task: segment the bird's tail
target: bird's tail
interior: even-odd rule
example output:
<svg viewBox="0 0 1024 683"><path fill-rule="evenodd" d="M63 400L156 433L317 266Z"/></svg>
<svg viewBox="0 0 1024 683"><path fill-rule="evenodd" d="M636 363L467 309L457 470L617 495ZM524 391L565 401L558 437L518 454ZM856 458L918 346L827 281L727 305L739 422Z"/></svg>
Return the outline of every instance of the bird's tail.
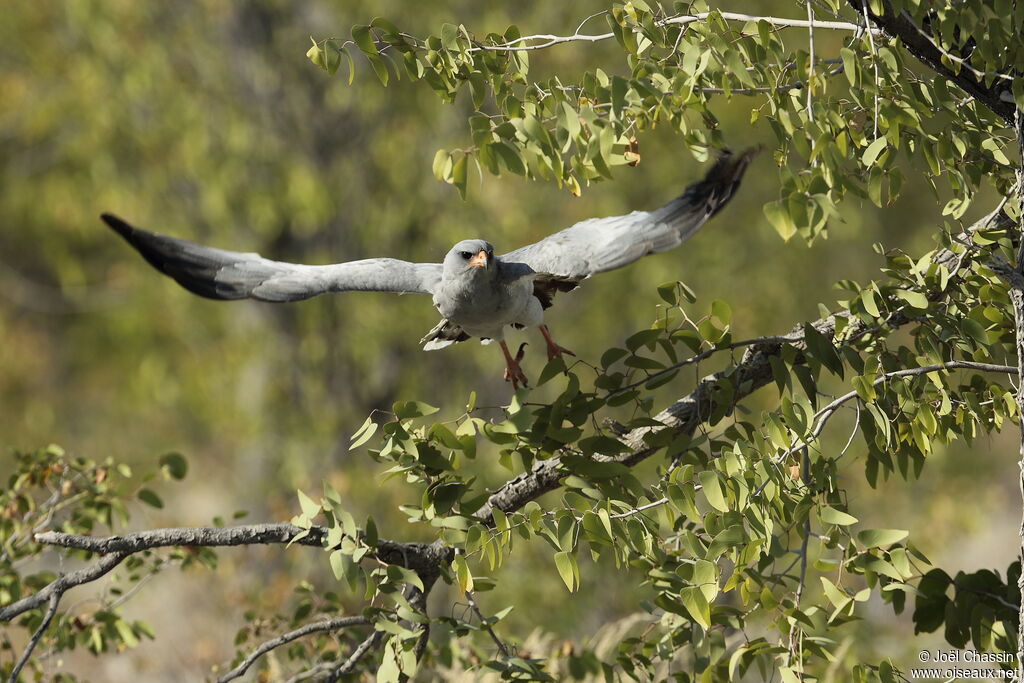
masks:
<svg viewBox="0 0 1024 683"><path fill-rule="evenodd" d="M651 218L657 221L663 221L674 228L673 238L662 245L657 245L650 251L657 252L672 248L693 236L706 222L729 202L735 193L745 172L753 159L760 152L760 147L751 147L736 155L727 149L722 151L719 157L703 179L689 186L679 197L652 213Z"/></svg>
<svg viewBox="0 0 1024 683"><path fill-rule="evenodd" d="M450 322L446 319L443 319L421 339L419 343L424 344L424 350L435 350L443 348L457 342L465 341L471 338L461 327Z"/></svg>
<svg viewBox="0 0 1024 683"><path fill-rule="evenodd" d="M713 166L701 181L689 187L680 199L692 209L699 206L703 208L706 220L722 209L732 198L739 186L745 172L753 159L761 150L760 145L749 148L738 154L734 154L728 149L723 150Z"/></svg>

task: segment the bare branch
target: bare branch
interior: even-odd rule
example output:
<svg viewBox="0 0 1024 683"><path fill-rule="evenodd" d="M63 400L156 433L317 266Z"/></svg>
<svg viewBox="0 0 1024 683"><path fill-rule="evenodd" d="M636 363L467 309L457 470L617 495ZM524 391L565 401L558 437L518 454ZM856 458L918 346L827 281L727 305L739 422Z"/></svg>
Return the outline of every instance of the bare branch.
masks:
<svg viewBox="0 0 1024 683"><path fill-rule="evenodd" d="M1009 264L1000 254L993 254L987 265L1002 279L1013 289L1024 291L1024 274Z"/></svg>
<svg viewBox="0 0 1024 683"><path fill-rule="evenodd" d="M806 6L808 21L808 39L809 49L808 72L808 82L806 102L806 110L809 122L814 122L813 107L813 86L815 54L814 31L815 22L814 21L813 6L811 0L806 0ZM812 165L816 163L817 159L812 159Z"/></svg>
<svg viewBox="0 0 1024 683"><path fill-rule="evenodd" d="M62 575L39 591L0 609L0 622L6 622L27 611L37 607L51 599L55 595L59 597L69 589L82 584L94 581L108 573L125 559L129 553L115 553L101 558L98 562L70 573Z"/></svg>
<svg viewBox="0 0 1024 683"><path fill-rule="evenodd" d="M358 663L369 651L377 646L383 638L384 632L375 630L372 634L365 639L353 652L348 659L333 671L327 680L331 683L337 680L339 676L348 674L354 671L355 667Z"/></svg>
<svg viewBox="0 0 1024 683"><path fill-rule="evenodd" d="M50 595L48 608L39 626L33 634L19 659L12 670L7 683L16 683L22 669L29 659L33 651L54 617L57 611L62 596L62 592L55 592Z"/></svg>
<svg viewBox="0 0 1024 683"><path fill-rule="evenodd" d="M306 529L287 523L270 523L227 527L188 527L157 529L106 537L81 536L52 531L36 534L35 540L40 543L78 549L103 554L114 552L128 554L155 548L180 546L193 547L215 547L266 544L287 544ZM395 564L421 573L435 571L438 565L450 559L451 550L439 549L427 544L417 543L402 543L381 539L374 550L374 556L387 564ZM299 545L323 547L326 539L326 528L313 525L307 535L295 541Z"/></svg>
<svg viewBox="0 0 1024 683"><path fill-rule="evenodd" d="M536 34L519 38L500 45L478 45L468 51L508 51L539 50L566 43L579 42L599 42L613 38L614 34L610 32L599 34L580 34L578 29L574 34L566 36L547 34ZM754 15L731 12L719 12L720 17L727 21L736 21L756 23L763 21L771 26L781 28L808 28L811 22L807 20ZM690 15L678 15L655 22L660 26L683 25L704 21L712 15L709 11ZM814 26L825 29L856 32L864 29L856 23L841 21L814 21ZM869 29L880 33L880 29Z"/></svg>
<svg viewBox="0 0 1024 683"><path fill-rule="evenodd" d="M727 351L758 344L779 343L799 340L800 336L792 335L768 336L738 341L706 350L702 352L647 375L642 379L610 391L603 398L607 398L638 387L656 378L688 365L699 363L722 351Z"/></svg>
<svg viewBox="0 0 1024 683"><path fill-rule="evenodd" d="M801 545L798 555L800 564L799 576L794 598L795 608L800 608L806 580L807 558L808 547L811 534L811 517L809 513L804 521ZM798 629L794 620L790 630L789 637L790 654L792 659L798 666L802 666L803 662L794 646L796 640L802 645L803 629ZM808 448L804 447L802 452L801 473L801 479L805 488L810 488L810 469Z"/></svg>
<svg viewBox="0 0 1024 683"><path fill-rule="evenodd" d="M370 621L364 617L350 616L319 621L310 623L265 642L258 647L235 668L218 678L218 683L225 683L240 677L245 674L249 667L265 654L270 651L304 636L327 631L333 631L350 626L361 625L370 625Z"/></svg>
<svg viewBox="0 0 1024 683"><path fill-rule="evenodd" d="M261 524L226 527L188 527L155 529L105 537L76 535L53 531L42 532L35 535L35 540L40 543L77 549L102 554L116 552L135 553L154 548L177 546L214 547L259 544L288 543L305 529L291 524ZM324 537L322 533L317 533L320 527L314 527L307 536L295 541L296 544L321 547Z"/></svg>

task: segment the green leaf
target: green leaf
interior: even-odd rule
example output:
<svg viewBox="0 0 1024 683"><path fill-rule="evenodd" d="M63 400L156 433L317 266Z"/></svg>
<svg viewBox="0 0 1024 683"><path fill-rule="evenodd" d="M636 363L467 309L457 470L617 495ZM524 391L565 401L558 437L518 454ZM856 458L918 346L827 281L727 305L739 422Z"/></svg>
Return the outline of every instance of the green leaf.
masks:
<svg viewBox="0 0 1024 683"><path fill-rule="evenodd" d="M332 40L328 40L324 42L322 58L324 63L323 67L328 74L333 76L337 71L341 62L341 52L336 41Z"/></svg>
<svg viewBox="0 0 1024 683"><path fill-rule="evenodd" d="M163 508L164 505L160 497L153 491L147 488L143 488L138 491L137 496L141 501L155 508Z"/></svg>
<svg viewBox="0 0 1024 683"><path fill-rule="evenodd" d="M303 516L309 519L311 519L321 512L321 506L310 498L301 490L297 490L298 497Z"/></svg>
<svg viewBox="0 0 1024 683"><path fill-rule="evenodd" d="M680 600L690 615L700 626L706 630L710 629L711 625L710 605L701 589L695 586L686 586L680 592Z"/></svg>
<svg viewBox="0 0 1024 683"><path fill-rule="evenodd" d="M859 542L868 548L874 548L893 544L902 540L907 537L909 533L907 530L893 529L870 529L861 531L856 535Z"/></svg>
<svg viewBox="0 0 1024 683"><path fill-rule="evenodd" d="M717 534L708 547L705 555L706 559L712 561L731 548L743 543L746 541L743 525L736 524L725 529Z"/></svg>
<svg viewBox="0 0 1024 683"><path fill-rule="evenodd" d="M522 158L521 151L504 141L500 141L491 145L491 149L495 152L509 171L517 175L524 176L527 171L526 165Z"/></svg>
<svg viewBox="0 0 1024 683"><path fill-rule="evenodd" d="M722 512L727 512L729 508L724 497L718 473L712 470L704 470L699 473L698 477L702 487L702 491L708 503L715 509Z"/></svg>
<svg viewBox="0 0 1024 683"><path fill-rule="evenodd" d="M784 200L773 202L763 205L763 211L766 218L780 236L787 242L797 231L796 226L788 210L788 202Z"/></svg>
<svg viewBox="0 0 1024 683"><path fill-rule="evenodd" d="M457 553L453 559L452 565L456 575L456 579L462 592L468 592L473 590L474 583L473 578L464 555Z"/></svg>
<svg viewBox="0 0 1024 683"><path fill-rule="evenodd" d="M819 517L823 523L844 526L852 525L858 522L858 519L844 512L838 510L830 506L825 506L820 510Z"/></svg>
<svg viewBox="0 0 1024 683"><path fill-rule="evenodd" d="M450 153L444 149L438 149L434 157L432 164L432 172L436 179L443 181L447 181L452 163Z"/></svg>
<svg viewBox="0 0 1024 683"><path fill-rule="evenodd" d="M467 190L468 168L467 155L461 155L454 163L452 170L452 182L458 190L461 198L465 199Z"/></svg>
<svg viewBox="0 0 1024 683"><path fill-rule="evenodd" d="M927 309L929 305L927 297L920 292L909 290L900 289L895 291L895 295L907 302L912 307L918 309Z"/></svg>
<svg viewBox="0 0 1024 683"><path fill-rule="evenodd" d="M329 561L331 568L336 580L340 580L346 576L345 559L347 556L340 550L330 552L329 557Z"/></svg>
<svg viewBox="0 0 1024 683"><path fill-rule="evenodd" d="M374 435L378 428L378 424L372 421L372 417L367 417L364 422L351 438L352 440L348 450L354 450L367 442Z"/></svg>
<svg viewBox="0 0 1024 683"><path fill-rule="evenodd" d="M867 313L875 317L880 317L881 314L875 298L873 289L869 287L864 289L860 294L861 301Z"/></svg>
<svg viewBox="0 0 1024 683"><path fill-rule="evenodd" d="M118 619L113 623L122 641L127 647L132 648L136 647L138 644L138 640L130 625L122 619Z"/></svg>
<svg viewBox="0 0 1024 683"><path fill-rule="evenodd" d="M873 165L878 157L886 147L888 143L886 137L880 137L872 142L865 150L862 159L862 163L865 167L869 167Z"/></svg>
<svg viewBox="0 0 1024 683"><path fill-rule="evenodd" d="M556 553L554 557L556 566L560 576L570 592L575 592L579 586L579 570L575 556L569 551L562 551Z"/></svg>
<svg viewBox="0 0 1024 683"><path fill-rule="evenodd" d="M819 578L822 584L825 595L835 608L840 608L848 603L850 599L848 595L825 577L821 576Z"/></svg>
<svg viewBox="0 0 1024 683"><path fill-rule="evenodd" d="M670 305L675 306L678 302L676 282L672 280L672 282L663 283L657 287L657 292L660 297L664 301Z"/></svg>
<svg viewBox="0 0 1024 683"><path fill-rule="evenodd" d="M973 319L969 318L964 318L961 322L961 329L964 334L980 345L984 346L988 344L987 336L984 327L979 323Z"/></svg>
<svg viewBox="0 0 1024 683"><path fill-rule="evenodd" d="M186 459L180 454L175 452L171 452L160 457L159 461L160 467L164 470L167 475L176 480L184 479L188 470L188 465Z"/></svg>
<svg viewBox="0 0 1024 683"><path fill-rule="evenodd" d="M732 311L730 306L724 301L716 299L711 303L711 314L715 317L724 325L728 326L731 320Z"/></svg>
<svg viewBox="0 0 1024 683"><path fill-rule="evenodd" d="M397 418L402 419L406 419L427 416L438 412L439 408L430 405L422 402L414 401L405 401L403 402L397 402L393 404L393 410Z"/></svg>
<svg viewBox="0 0 1024 683"><path fill-rule="evenodd" d="M844 69L844 73L851 87L856 87L858 71L857 66L859 61L855 52L851 49L847 47L840 48L840 55Z"/></svg>

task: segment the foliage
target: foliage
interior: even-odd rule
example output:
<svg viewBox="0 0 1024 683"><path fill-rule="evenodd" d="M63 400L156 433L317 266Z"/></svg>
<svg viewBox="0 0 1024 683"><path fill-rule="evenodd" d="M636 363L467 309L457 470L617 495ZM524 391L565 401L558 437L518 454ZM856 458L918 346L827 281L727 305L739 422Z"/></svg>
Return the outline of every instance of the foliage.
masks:
<svg viewBox="0 0 1024 683"><path fill-rule="evenodd" d="M375 672L378 680L486 673L503 680L734 680L742 675L791 681L845 674L843 680L897 680L905 663L844 644L872 599L911 616L917 634L941 630L949 645L993 652L1013 651L1018 640L1019 568L950 573L930 561L911 529L861 524L862 513L846 496L852 477L896 491L921 475L943 448L1021 426L1011 377L1018 374L1014 284L996 274L1020 247L1020 203L1011 196L1014 151L1024 132L1008 130L1004 106L1024 106L1019 8L973 0L940 10L912 1L809 5L815 32L798 20L751 18L695 3L665 8L634 0L603 11L609 36L524 36L516 26L479 37L463 24L444 23L438 34L421 39L383 18L353 28L351 41L315 39L307 57L331 74L345 67L354 88L357 51L385 87L403 76L426 84L447 103L469 98L471 147L437 153L433 171L466 195L470 161L489 171L551 181L573 193L641 159L643 136L658 124L677 132L698 159L727 140L718 107L749 97L751 124L774 134L780 193L763 211L781 237L819 238L845 198L889 205L917 173L945 204L935 209L934 248L922 254L880 249L886 265L872 282L839 281L840 300L783 336L737 339L731 303L716 299L705 305L684 282L663 283L653 323L601 354L597 363L550 361L533 389L518 391L507 405L483 406L471 395L463 411L405 400L373 413L351 439L354 453L368 451L387 487L401 489L403 523L381 528L326 480L321 495L301 493L287 536L291 545L319 545L334 579L329 588L300 583L294 609L267 617L251 612L236 639L235 666L245 665L266 634L310 624L313 618L358 613L363 621L287 645L285 663L270 655L257 666L321 676ZM21 457L3 502L4 603L40 591L53 575L21 575L14 562L42 552L32 535L66 499L62 530L80 535L124 522L126 495L159 507L159 495L106 478L114 465L72 460L52 450ZM511 625L515 601L484 612L477 598L508 583L530 548L545 547L546 566L529 580L563 586L569 601L600 601L593 574L609 575L639 590L631 612L590 640L542 647ZM86 644L99 654L150 634L147 626L122 620L110 603L83 622L59 613L43 642L58 650ZM565 44L613 41L626 66L535 78L532 54ZM209 549L130 555L127 580L136 583L168 561L213 563ZM985 184L1007 198L989 217L965 229L959 223ZM44 621L40 605L16 623L29 636ZM167 476L184 477L183 459L164 460ZM776 392L756 405L747 398L765 386ZM427 600L432 593L446 597L440 609Z"/></svg>
<svg viewBox="0 0 1024 683"><path fill-rule="evenodd" d="M638 136L659 124L674 128L699 159L707 159L709 147L723 145L723 133L714 114L717 97L752 96L750 123L766 122L778 140L774 157L780 168L780 199L765 206L766 217L786 240L797 233L809 240L820 234L847 193L883 205L896 199L905 180L898 161L927 163L926 179L937 195L940 178L954 191L942 212L959 219L966 213L982 178L991 178L1004 194L1012 181L1006 151L1014 142L1001 121L968 94L950 88L946 80L915 74L895 39L858 30L832 56L812 62L813 50L788 44L774 20L720 11L701 2L676 2L671 10L639 0L615 5L603 14L624 55L629 76L610 75L599 67L570 83L557 76L537 82L530 72L530 54L580 37L524 37L517 26L479 37L464 25L445 24L437 35L417 39L383 18L353 28L351 41L326 40L313 44L308 57L332 74L346 56L350 84L356 68L350 50L361 52L385 87L393 76L423 81L444 101L453 102L461 89L469 88L475 112L468 118L473 145L463 150L437 152L434 174L466 193L469 158L495 175L503 171L550 180L578 195L582 184L611 176L612 166L639 163ZM930 3L910 2L886 6L890 14L907 9L918 23L928 21L953 52L964 49L962 36L971 36L970 60L955 67L1002 73L1000 88L1024 103L1024 78L1006 75L1022 58L1013 38L1012 21L990 21L999 11L978 1L933 18ZM829 0L821 12L829 19L842 18L840 0ZM992 23L997 29L971 30Z"/></svg>
<svg viewBox="0 0 1024 683"><path fill-rule="evenodd" d="M167 480L183 480L188 469L185 459L177 452L161 456L159 470L137 478L129 466L109 458L101 462L70 455L57 445L33 452L12 454L14 467L0 491L0 606L6 606L49 585L59 577L56 572L31 563L45 548L33 536L44 529L86 535L125 527L129 523L131 507L140 503L161 508L161 498L147 485L158 477ZM206 549L178 550L164 556L146 552L133 555L124 562L122 578L107 585L101 596L55 612L52 624L43 636L41 648L53 656L80 648L99 655L136 647L141 639L156 637L146 621L123 618L121 607L141 585L173 563L185 568L194 565L215 566L215 556ZM0 649L11 656L0 664L0 676L9 677L22 645L14 635L21 628L31 634L38 629L47 610L42 606L26 612L5 627L0 639ZM69 564L85 558L87 554L71 550L61 562L61 573L66 560ZM40 677L45 670L37 660L29 660L28 668ZM75 680L74 675L61 673L57 680Z"/></svg>

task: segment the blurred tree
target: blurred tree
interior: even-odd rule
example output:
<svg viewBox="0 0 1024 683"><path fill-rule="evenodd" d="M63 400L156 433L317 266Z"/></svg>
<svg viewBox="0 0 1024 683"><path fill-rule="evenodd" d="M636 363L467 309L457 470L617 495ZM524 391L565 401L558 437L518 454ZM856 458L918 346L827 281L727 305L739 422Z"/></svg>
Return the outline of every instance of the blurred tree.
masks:
<svg viewBox="0 0 1024 683"><path fill-rule="evenodd" d="M545 366L537 390L518 392L506 406L493 388L434 423L430 405L389 397L423 393L409 340L389 344L429 325L427 316L399 323L369 302L359 316L384 337L372 346L329 304L222 314L180 297L141 317L117 307L106 326L70 324L60 349L37 356L58 363L4 361L5 404L22 403L21 438L85 434L113 400L144 406L123 435L91 433L87 440L127 444L178 423L167 416L184 412L200 432L227 410L245 448L217 474L244 488L267 468L289 468L312 439L291 436L308 429L334 440L342 423L323 415L357 404L381 407L355 437L400 485L380 489L378 522L361 511L378 490L325 481L323 497L300 494L301 513L288 524L193 528L89 537L98 526L124 526L129 496L158 508L164 503L151 488L107 481L120 466L46 451L19 456L2 500L1 612L11 680L23 666L55 674L56 665L30 655L85 646L97 654L134 645L151 630L121 614L124 591L85 615L60 603L65 592L123 565L135 586L167 563L213 563L212 546L279 542L324 547L329 568L352 592L300 583L294 610L249 615L227 681L258 665L272 678L325 678L375 671L381 680L479 675L536 679L781 679L896 680L909 665L842 642L872 596L901 613L912 595L914 633L941 630L949 645L996 653L1019 652L1019 561L1007 571L946 572L897 528L860 528L842 475L857 467L872 487L919 477L936 452L1019 422L1021 400L1007 378L1020 375L1024 298L1020 235L1020 146L1024 144L1022 10L1012 3L972 0L939 10L912 0L774 6L761 17L683 3L669 9L635 0L594 14L574 5L576 33L524 36L515 26L488 33L455 17L424 39L419 15L355 25L350 39L316 39L307 56L330 73L355 74L364 62L387 88L337 88L284 78L300 32L287 4L203 5L222 42L189 42L193 24L168 8L34 5L17 13L23 29L1 37L23 47L3 83L26 106L6 110L4 217L34 226L51 222L61 230L3 234L9 295L24 305L75 313L137 294L83 292L82 254L101 247L85 229L83 205L113 206L147 226L166 214L198 227L245 225L249 234L217 236L227 246L246 241L280 259L329 250L334 261L379 252L418 260L424 218L447 200L395 160L438 141L399 126L398 108L440 118L428 100L436 93L469 121L470 138L434 156L433 173L466 195L476 169L546 180L577 195L621 166L651 164L660 140L679 140L700 160L726 141L725 110L774 135L778 194L763 214L785 240L817 241L845 198L861 198L885 208L907 187L932 189L918 205L935 222L933 250L888 250L885 269L868 284L842 279L843 299L797 326L779 324L776 309L759 321L787 334L746 339L736 336L733 307L719 299L700 305L683 283L665 283L655 323L601 354L587 349L600 362ZM558 576L573 597L558 604L585 619L603 610L588 572L631 584L637 591L611 623L567 645L527 633L506 610L484 610L477 596L489 588L509 606L558 620L555 607L532 606L516 588ZM134 390L121 392L116 374L94 382L77 429L58 428L61 385L116 349ZM53 62L27 39L53 23L96 59ZM70 575L31 570L45 543L101 556ZM768 260L747 308L801 285L782 261ZM12 308L1 322L21 350L53 340L23 308ZM141 96L154 81L192 72L188 88L213 90L218 97ZM479 213L501 237L530 222L524 208L500 210ZM500 566L526 552L538 536L554 551L545 566L523 563L519 578ZM587 330L623 329L626 300L608 300ZM352 207L317 189L326 177L352 197L371 190L384 201ZM1002 200L968 228L956 225L989 185ZM187 58L147 39L155 25L168 37L208 48ZM583 73L553 57L573 45L594 50ZM436 402L469 388L472 373L449 375L439 364L429 376L453 380ZM159 468L169 480L185 476L184 459L166 455ZM559 25L567 9L537 10L530 25ZM123 178L112 169L133 156L147 172ZM40 73L59 73L67 86L39 89ZM398 509L414 542L395 541ZM209 330L233 324L242 329L228 341ZM328 367L338 374L308 382L313 367ZM61 114L70 105L92 114L70 121ZM148 149L132 148L133 131L145 132ZM394 87L399 78L424 83L428 88ZM441 245L466 232L456 221ZM774 384L778 399L750 395ZM169 343L181 353L146 355ZM497 25L497 10L473 22ZM96 156L97 140L118 150ZM259 358L267 345L287 351ZM441 135L457 138L449 118Z"/></svg>

